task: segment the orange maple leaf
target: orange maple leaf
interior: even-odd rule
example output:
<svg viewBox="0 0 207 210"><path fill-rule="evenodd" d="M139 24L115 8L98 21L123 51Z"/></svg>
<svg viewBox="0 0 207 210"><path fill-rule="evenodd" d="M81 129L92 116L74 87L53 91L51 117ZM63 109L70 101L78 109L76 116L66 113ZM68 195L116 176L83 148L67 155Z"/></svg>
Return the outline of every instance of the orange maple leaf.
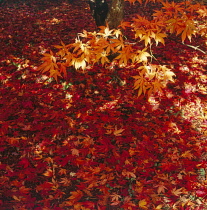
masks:
<svg viewBox="0 0 207 210"><path fill-rule="evenodd" d="M136 178L136 175L132 172L128 172L130 171L123 170L122 173L122 175L128 178Z"/></svg>
<svg viewBox="0 0 207 210"><path fill-rule="evenodd" d="M160 41L164 46L165 43L163 38L167 36L165 33L153 33L152 36L154 39L156 43L157 46Z"/></svg>
<svg viewBox="0 0 207 210"><path fill-rule="evenodd" d="M174 188L170 191L176 196L181 196L179 195L183 194L183 188L179 188L179 189Z"/></svg>
<svg viewBox="0 0 207 210"><path fill-rule="evenodd" d="M131 27L131 23L126 21L122 21L120 25L118 26L124 29L126 29L128 26L130 28Z"/></svg>
<svg viewBox="0 0 207 210"><path fill-rule="evenodd" d="M19 189L20 192L24 194L28 194L30 190L30 188L26 188L25 186L21 186Z"/></svg>
<svg viewBox="0 0 207 210"><path fill-rule="evenodd" d="M73 191L71 192L71 196L66 199L68 199L72 200L77 201L81 199L83 195L82 191L78 190L77 191Z"/></svg>
<svg viewBox="0 0 207 210"><path fill-rule="evenodd" d="M192 151L187 150L189 151L185 151L181 156L182 157L190 159L190 160L194 158L194 155L190 152Z"/></svg>
<svg viewBox="0 0 207 210"><path fill-rule="evenodd" d="M74 155L79 156L79 150L78 150L74 148L72 149L71 149L73 157L74 156L76 156Z"/></svg>
<svg viewBox="0 0 207 210"><path fill-rule="evenodd" d="M159 188L157 190L158 194L165 193L165 192L167 189L164 185L164 183L161 183L155 186L155 187Z"/></svg>
<svg viewBox="0 0 207 210"><path fill-rule="evenodd" d="M123 131L126 129L117 129L117 127L115 127L115 129L113 133L115 136L121 136Z"/></svg>
<svg viewBox="0 0 207 210"><path fill-rule="evenodd" d="M110 195L112 199L111 200L113 203L115 201L119 201L120 198L121 200L121 196L115 193L111 194L113 195Z"/></svg>
<svg viewBox="0 0 207 210"><path fill-rule="evenodd" d="M42 175L46 176L51 177L53 176L53 171L50 169L49 169Z"/></svg>

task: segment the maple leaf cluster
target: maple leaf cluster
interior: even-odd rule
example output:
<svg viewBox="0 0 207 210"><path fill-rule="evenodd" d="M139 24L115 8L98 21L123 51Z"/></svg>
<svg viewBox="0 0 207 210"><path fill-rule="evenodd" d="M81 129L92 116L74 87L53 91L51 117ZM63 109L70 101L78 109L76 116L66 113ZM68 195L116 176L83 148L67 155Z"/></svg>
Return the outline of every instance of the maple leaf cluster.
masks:
<svg viewBox="0 0 207 210"><path fill-rule="evenodd" d="M54 54L50 49L50 53L45 53L42 58L43 64L38 67L38 68L42 73L49 72L50 77L54 77L56 81L62 76L67 77L67 68L72 67L85 70L86 68L98 63L102 64L104 66L112 62L113 64L124 68L128 65L138 65L137 71L140 72L138 76L134 77L136 80L134 85L134 89L138 89L138 96L146 93L150 96L155 93L161 92L169 81L173 82L173 76L176 76L172 71L173 66L169 67L158 64L154 65L153 58L157 63L157 60L152 51L152 47L156 44L156 46L160 43L164 45L165 41L164 39L168 37L168 33L177 35L181 34L182 43L188 38L191 42L191 37L197 33L203 34L205 29L199 30L196 29L195 14L199 14L200 17L204 14L200 11L204 8L199 4L192 4L188 1L177 3L174 2L170 3L161 1L162 5L161 10L155 10L152 15L153 19L149 20L145 17L138 15L130 22L122 22L120 28L126 29L126 27L135 32L135 36L136 42L131 43L127 41L120 29L110 29L107 27L101 26L99 32L88 32L84 29L83 33L79 33L74 43L66 45L61 41L61 45L55 45L54 47L60 50ZM142 42L142 41L144 41L144 48Z"/></svg>

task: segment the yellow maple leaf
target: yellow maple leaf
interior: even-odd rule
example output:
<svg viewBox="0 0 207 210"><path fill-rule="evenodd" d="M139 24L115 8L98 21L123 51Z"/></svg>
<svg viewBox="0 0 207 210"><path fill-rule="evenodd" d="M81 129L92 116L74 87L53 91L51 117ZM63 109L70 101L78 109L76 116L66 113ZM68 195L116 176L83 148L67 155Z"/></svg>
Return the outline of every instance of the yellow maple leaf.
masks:
<svg viewBox="0 0 207 210"><path fill-rule="evenodd" d="M85 30L83 30L83 33L78 33L78 36L86 38L88 37L88 32Z"/></svg>
<svg viewBox="0 0 207 210"><path fill-rule="evenodd" d="M147 51L146 53L146 48L141 51L138 51L139 55L138 53L138 58L139 62L142 62L147 63L147 61L148 57L152 57L151 56Z"/></svg>
<svg viewBox="0 0 207 210"><path fill-rule="evenodd" d="M146 34L140 39L143 40L144 40L145 44L146 47L148 44L151 44L151 36L148 32L148 34Z"/></svg>
<svg viewBox="0 0 207 210"><path fill-rule="evenodd" d="M162 209L163 205L162 204L158 205L155 209L155 210L159 210Z"/></svg>
<svg viewBox="0 0 207 210"><path fill-rule="evenodd" d="M205 7L201 7L203 8L200 8L196 11L199 15L200 17L205 18L207 15L207 8Z"/></svg>
<svg viewBox="0 0 207 210"><path fill-rule="evenodd" d="M168 81L174 82L173 76L175 76L174 72L173 72L169 70L167 71L165 71L165 79L170 80Z"/></svg>
<svg viewBox="0 0 207 210"><path fill-rule="evenodd" d="M100 26L99 28L101 29L99 33L96 34L99 35L100 35L104 37L104 38L108 38L109 36L113 36L114 32L114 29L110 30L109 31L109 26L107 25L105 26Z"/></svg>
<svg viewBox="0 0 207 210"><path fill-rule="evenodd" d="M157 46L160 41L164 46L165 44L164 39L163 38L167 36L165 33L154 33L153 31L152 36L155 40Z"/></svg>
<svg viewBox="0 0 207 210"><path fill-rule="evenodd" d="M84 58L74 58L73 63L73 64L76 70L77 69L82 68L84 70L86 67L86 62Z"/></svg>
<svg viewBox="0 0 207 210"><path fill-rule="evenodd" d="M147 209L147 205L146 207L147 203L145 199L141 200L139 202L139 207L144 208L142 209Z"/></svg>

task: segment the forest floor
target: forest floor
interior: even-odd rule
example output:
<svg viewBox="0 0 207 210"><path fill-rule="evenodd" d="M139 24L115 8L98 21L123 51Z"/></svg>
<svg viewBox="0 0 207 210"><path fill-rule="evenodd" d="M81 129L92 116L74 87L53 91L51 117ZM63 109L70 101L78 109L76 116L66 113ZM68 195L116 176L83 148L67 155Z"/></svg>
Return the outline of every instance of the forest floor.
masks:
<svg viewBox="0 0 207 210"><path fill-rule="evenodd" d="M1 43L0 58L0 159L0 206L1 210L20 209L50 210L73 209L172 209L207 209L207 77L207 54L202 52L207 52L207 38L199 37L192 38L192 42L186 42L192 46L199 46L200 51L186 45L177 40L167 40L165 46L160 46L154 53L157 59L165 65L173 66L176 77L176 82L169 85L164 94L151 97L148 101L145 97L137 98L136 93L132 88L133 83L129 76L134 74L130 68L123 71L119 69L113 72L96 65L90 75L71 71L67 81L61 80L60 84L36 71L40 63L41 55L62 41L66 44L73 43L78 33L84 30L91 31L97 30L86 1L82 0L74 1L73 5L65 1L54 1L28 0L10 4L9 1L0 7L0 39ZM126 3L125 18L127 20L137 14L141 15L150 16L152 7L156 8L156 4L140 8L139 2L132 6ZM127 40L134 40L130 32L126 32Z"/></svg>

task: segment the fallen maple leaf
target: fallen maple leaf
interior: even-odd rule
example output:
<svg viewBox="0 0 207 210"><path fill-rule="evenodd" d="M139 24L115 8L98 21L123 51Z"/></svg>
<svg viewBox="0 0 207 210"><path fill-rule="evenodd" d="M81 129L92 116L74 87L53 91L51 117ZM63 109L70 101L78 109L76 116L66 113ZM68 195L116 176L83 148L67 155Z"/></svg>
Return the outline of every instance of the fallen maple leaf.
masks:
<svg viewBox="0 0 207 210"><path fill-rule="evenodd" d="M30 188L26 188L25 186L21 186L19 189L20 192L24 194L28 194L30 192Z"/></svg>
<svg viewBox="0 0 207 210"><path fill-rule="evenodd" d="M175 74L171 71L169 70L165 72L165 79L170 80L168 81L174 82L173 76L175 76Z"/></svg>
<svg viewBox="0 0 207 210"><path fill-rule="evenodd" d="M74 156L76 156L74 155L79 156L79 150L78 150L74 148L72 149L71 149L73 157Z"/></svg>
<svg viewBox="0 0 207 210"><path fill-rule="evenodd" d="M112 202L116 201L120 201L118 200L121 199L121 196L115 193L111 195L110 195L112 199L111 200Z"/></svg>
<svg viewBox="0 0 207 210"><path fill-rule="evenodd" d="M176 196L178 196L183 193L183 188L178 189L174 188L170 191Z"/></svg>
<svg viewBox="0 0 207 210"><path fill-rule="evenodd" d="M194 159L194 155L190 152L192 151L187 150L189 151L185 151L181 156L182 157L187 158L191 160L193 157Z"/></svg>
<svg viewBox="0 0 207 210"><path fill-rule="evenodd" d="M130 171L123 170L122 175L128 178L128 179L131 178L136 178L136 175L132 172L128 172Z"/></svg>
<svg viewBox="0 0 207 210"><path fill-rule="evenodd" d="M122 134L121 133L126 129L117 129L117 127L115 127L115 129L113 133L115 136L121 136Z"/></svg>
<svg viewBox="0 0 207 210"><path fill-rule="evenodd" d="M63 184L63 186L68 186L72 183L71 182L69 179L65 178L61 178L61 181L59 183Z"/></svg>
<svg viewBox="0 0 207 210"><path fill-rule="evenodd" d="M71 192L72 195L69 197L68 198L68 199L77 201L80 200L83 195L82 191L79 190Z"/></svg>
<svg viewBox="0 0 207 210"><path fill-rule="evenodd" d="M67 170L62 168L61 167L58 173L61 175L65 175L67 172Z"/></svg>
<svg viewBox="0 0 207 210"><path fill-rule="evenodd" d="M20 202L21 200L21 198L14 195L12 196L16 201Z"/></svg>
<svg viewBox="0 0 207 210"><path fill-rule="evenodd" d="M50 169L48 169L43 175L48 177L52 177L53 175L53 171Z"/></svg>
<svg viewBox="0 0 207 210"><path fill-rule="evenodd" d="M168 189L164 186L164 183L161 183L157 185L154 187L158 187L157 192L159 193L157 194L166 193L164 192Z"/></svg>
<svg viewBox="0 0 207 210"><path fill-rule="evenodd" d="M139 202L139 207L144 208L142 209L147 209L147 205L146 207L147 203L145 199L141 200Z"/></svg>
<svg viewBox="0 0 207 210"><path fill-rule="evenodd" d="M162 209L163 205L161 204L159 205L155 208L154 209L154 210L158 210Z"/></svg>

